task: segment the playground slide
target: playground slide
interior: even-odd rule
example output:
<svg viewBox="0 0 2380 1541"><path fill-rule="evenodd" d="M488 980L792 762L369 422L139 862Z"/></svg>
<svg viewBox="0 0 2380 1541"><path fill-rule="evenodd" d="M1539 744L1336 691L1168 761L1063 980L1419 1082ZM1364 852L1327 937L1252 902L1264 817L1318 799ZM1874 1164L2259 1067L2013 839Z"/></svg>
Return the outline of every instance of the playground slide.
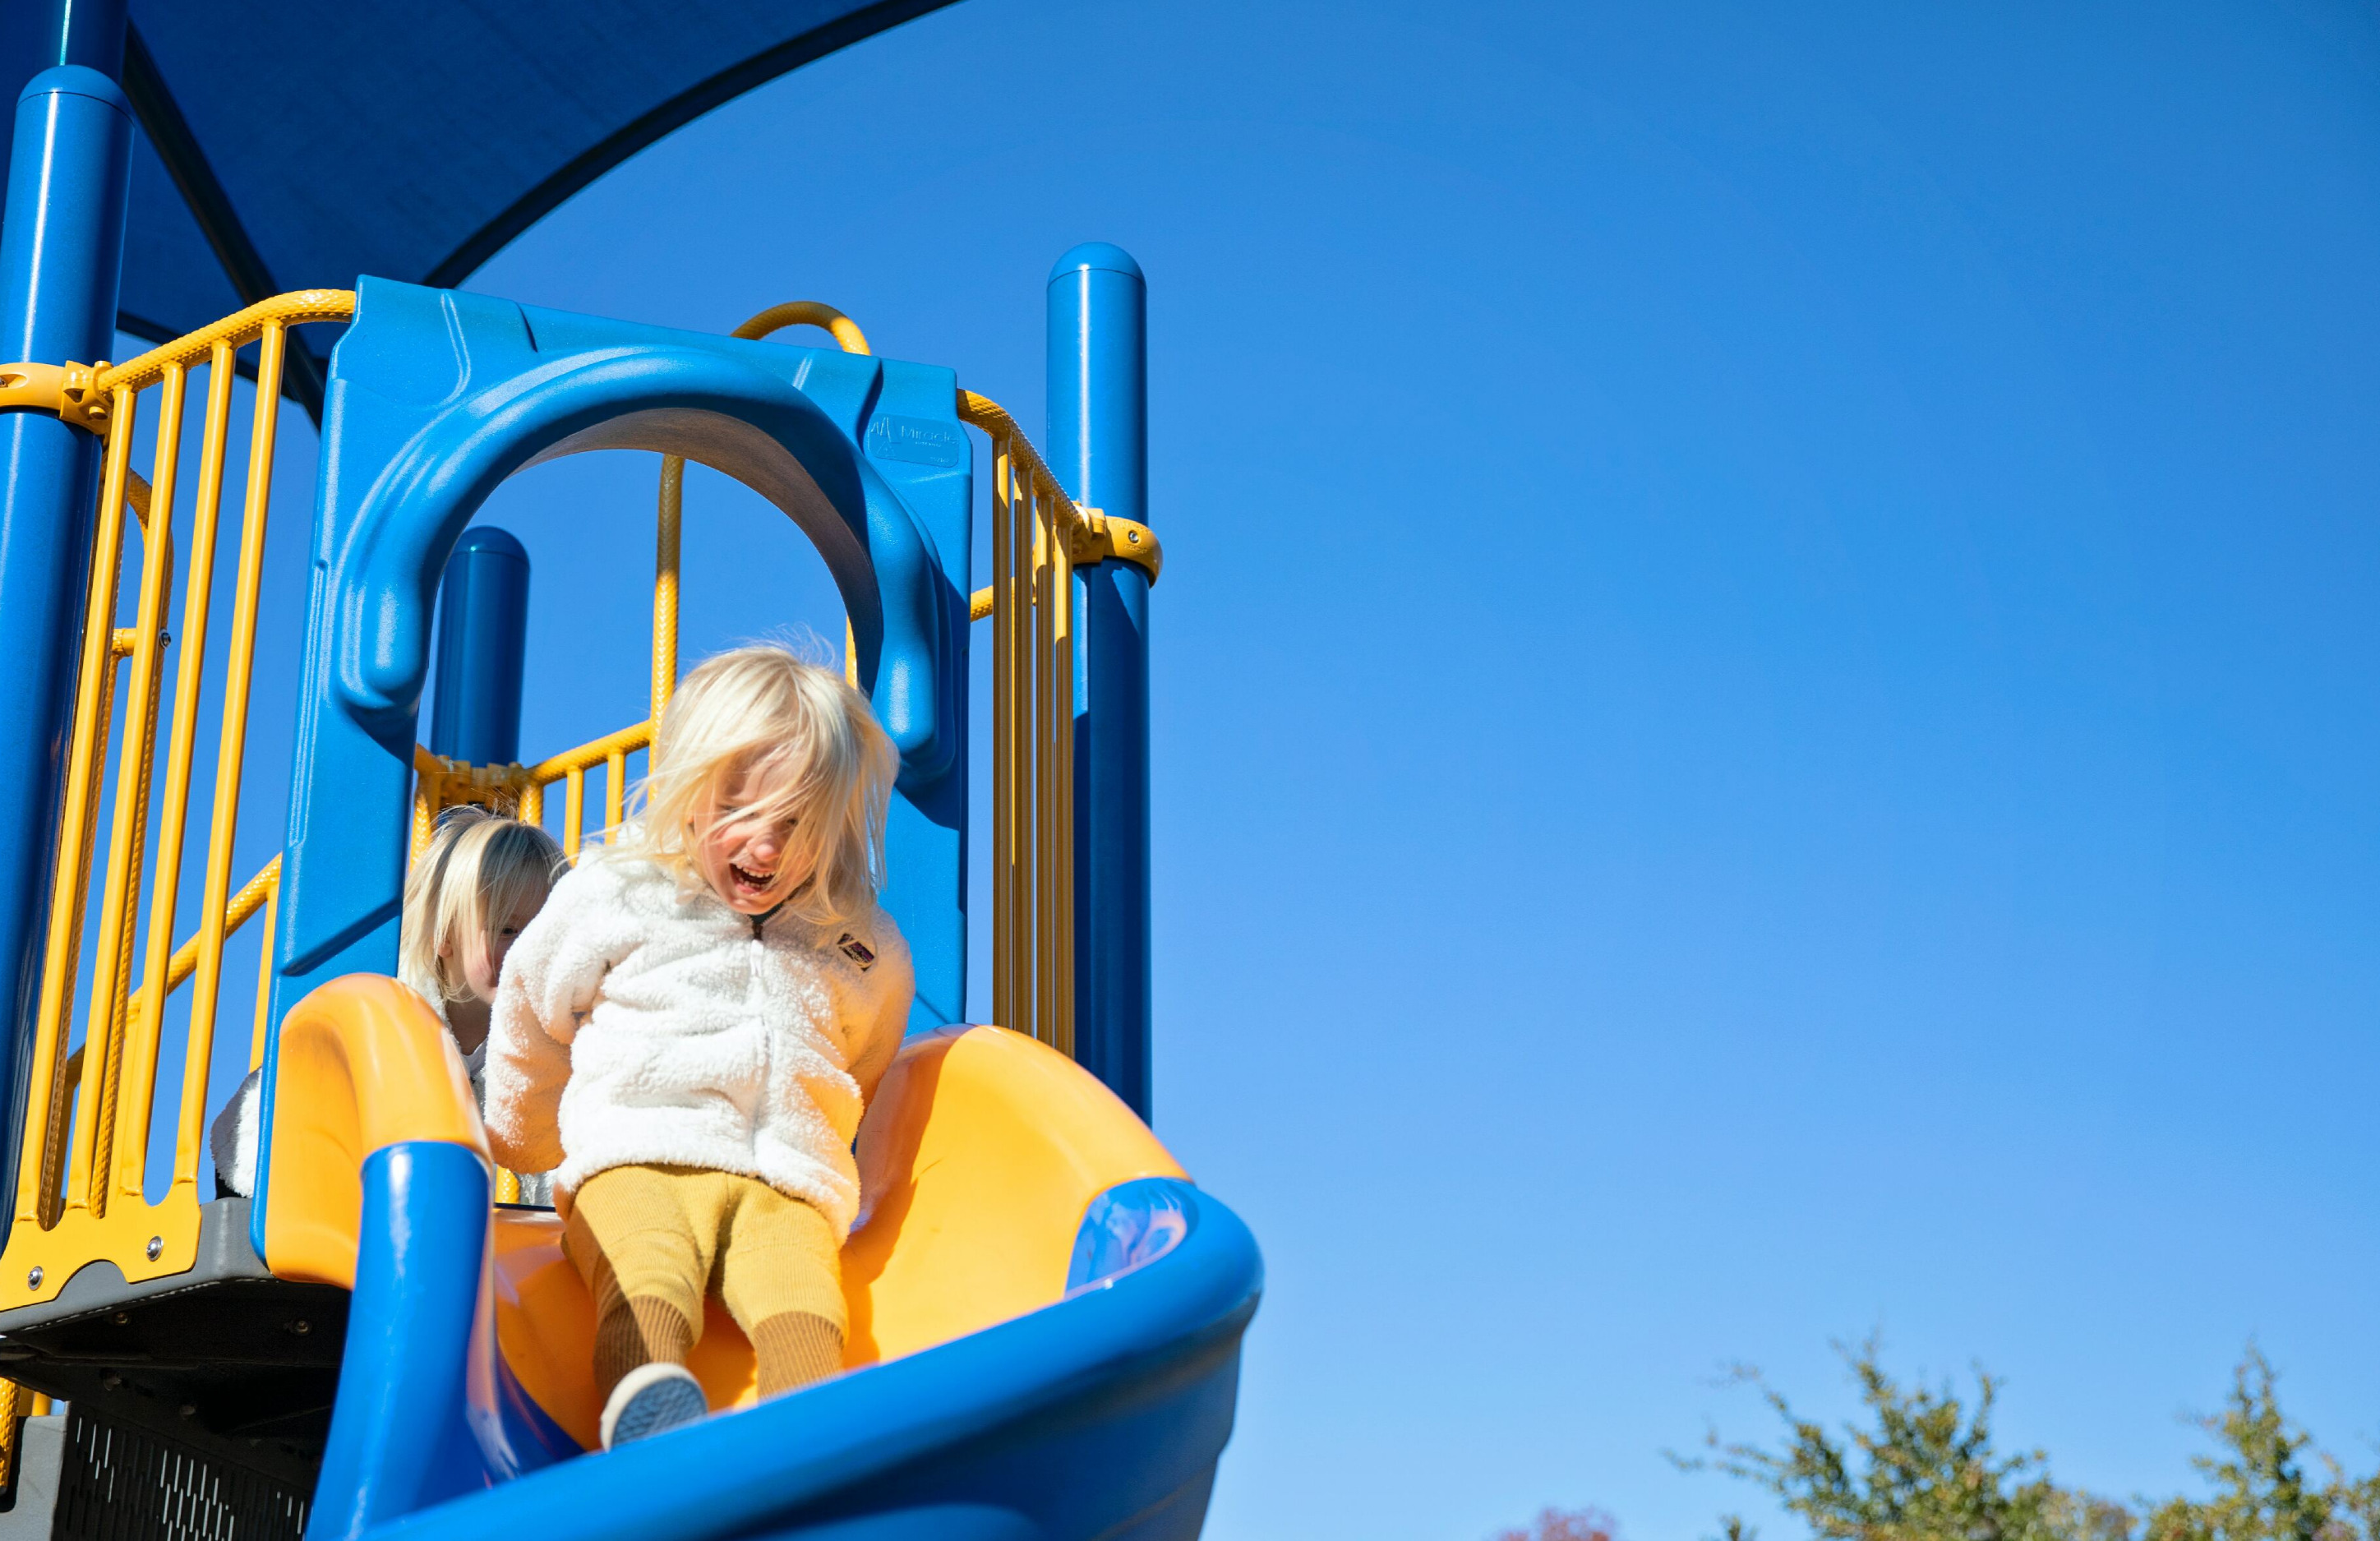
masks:
<svg viewBox="0 0 2380 1541"><path fill-rule="evenodd" d="M0 1266L0 1413L51 1398L39 1471L0 1415L0 1529L29 1535L475 1535L1172 1541L1196 1535L1233 1408L1239 1341L1260 1286L1256 1247L1235 1217L1195 1188L1127 1103L1148 1095L1146 599L1161 553L1145 525L1076 504L1009 414L942 368L874 357L839 311L777 306L722 338L363 278L356 289L279 296L98 376L111 406L35 1018L18 1063L16 1205ZM714 1316L692 1365L721 1415L613 1453L586 1454L595 1430L591 1305L547 1214L503 1206L460 1061L428 1005L391 980L406 866L446 806L492 803L541 821L549 792L575 852L602 788L606 828L623 818L629 758L650 746L652 717L527 765L517 763L526 558L504 642L448 585L464 529L495 485L540 459L608 447L696 458L767 497L827 564L844 602L848 667L903 757L884 831L886 906L908 940L919 983L911 1037L859 1134L865 1213L844 1253L851 1329L845 1375L758 1406L749 1346ZM245 881L232 868L258 615L265 506L288 328L344 322L325 390L286 843ZM164 728L167 656L203 660L209 539L172 539L176 434L159 433L146 480L134 474L135 426L177 411L204 360L208 423L230 415L229 351L256 345L258 385L221 739L201 762L195 666L180 662ZM1050 332L1088 349L1052 380L1105 380L1097 434L1064 412L1078 480L1096 441L1138 443L1140 276L1123 253L1087 246L1060 262ZM226 937L255 922L265 959L248 1062L265 1068L254 1199L200 1196ZM991 630L995 1009L1017 1032L938 1025L967 998L968 653L975 624ZM650 700L657 715L678 678L679 504L663 498L655 533ZM504 732L421 746L419 710L440 607L439 702L480 699ZM993 581L973 588L979 430L991 446ZM193 535L222 524L222 437L202 454ZM782 346L752 332L840 322L835 350ZM216 797L203 842L186 804L207 774ZM176 1069L163 1061L168 1000L185 1025ZM183 851L207 851L204 884L183 884ZM185 941L171 924L190 899L204 917Z"/></svg>
<svg viewBox="0 0 2380 1541"><path fill-rule="evenodd" d="M274 1274L353 1288L336 1401L308 1532L310 1538L535 1535L541 1541L761 1535L859 1541L1184 1540L1196 1535L1234 1406L1239 1340L1261 1288L1256 1245L1237 1217L1196 1190L1143 1123L1086 1071L1028 1037L981 1025L912 1034L880 1090L857 1143L866 1207L844 1256L852 1326L845 1375L759 1405L750 1347L715 1305L693 1364L718 1414L697 1425L607 1453L590 1454L598 1404L590 1377L593 1310L549 1212L492 1207L487 1150L458 1058L427 1006L393 980L359 974L321 987L283 1023L263 1238Z"/></svg>

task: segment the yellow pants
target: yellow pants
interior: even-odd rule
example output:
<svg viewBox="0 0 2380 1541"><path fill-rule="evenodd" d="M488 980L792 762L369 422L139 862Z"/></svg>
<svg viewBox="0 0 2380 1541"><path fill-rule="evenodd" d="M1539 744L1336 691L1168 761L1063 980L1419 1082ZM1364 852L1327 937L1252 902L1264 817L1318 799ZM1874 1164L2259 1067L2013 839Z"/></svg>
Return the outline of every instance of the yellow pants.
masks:
<svg viewBox="0 0 2380 1541"><path fill-rule="evenodd" d="M602 1394L636 1365L657 1360L681 1363L700 1331L705 1296L714 1291L757 1352L762 1397L778 1394L840 1370L847 1317L840 1279L839 1241L830 1221L813 1207L749 1177L703 1169L635 1164L599 1171L577 1189L565 1233L565 1249L596 1297L596 1378Z"/></svg>

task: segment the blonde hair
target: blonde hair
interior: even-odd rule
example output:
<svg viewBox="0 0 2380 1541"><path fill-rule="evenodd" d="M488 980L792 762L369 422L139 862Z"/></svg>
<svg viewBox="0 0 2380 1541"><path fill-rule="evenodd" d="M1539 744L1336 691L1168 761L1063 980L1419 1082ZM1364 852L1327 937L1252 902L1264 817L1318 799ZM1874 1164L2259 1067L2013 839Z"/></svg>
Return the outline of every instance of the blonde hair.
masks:
<svg viewBox="0 0 2380 1541"><path fill-rule="evenodd" d="M639 811L617 831L616 847L667 866L683 879L699 880L693 840L706 838L721 820L716 801L736 776L775 766L783 769L769 804L737 812L795 821L786 859L807 867L809 876L785 906L818 924L831 923L872 905L881 883L884 825L892 785L898 770L898 755L862 696L835 673L803 661L783 646L757 644L716 655L694 669L680 685L662 713L650 756L650 772L638 789Z"/></svg>
<svg viewBox="0 0 2380 1541"><path fill-rule="evenodd" d="M399 966L400 980L436 1003L470 998L469 971L474 958L487 958L493 928L530 898L541 904L565 862L559 845L544 829L467 806L448 809L407 875L403 900Z"/></svg>

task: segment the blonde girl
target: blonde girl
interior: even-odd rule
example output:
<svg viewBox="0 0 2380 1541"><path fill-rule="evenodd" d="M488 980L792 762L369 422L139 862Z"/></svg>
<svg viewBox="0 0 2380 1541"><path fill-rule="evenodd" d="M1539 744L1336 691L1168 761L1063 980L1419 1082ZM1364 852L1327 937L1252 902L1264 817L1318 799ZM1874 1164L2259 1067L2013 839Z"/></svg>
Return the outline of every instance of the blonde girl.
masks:
<svg viewBox="0 0 2380 1541"><path fill-rule="evenodd" d="M399 950L399 978L431 1004L462 1051L475 1094L484 1104L484 1064L489 1017L503 962L516 936L540 908L564 864L560 847L543 829L467 807L448 809L409 871L404 890ZM210 1132L219 1194L252 1194L261 1072L252 1072ZM524 1173L521 1197L529 1203L550 1203L550 1188L538 1174Z"/></svg>
<svg viewBox="0 0 2380 1541"><path fill-rule="evenodd" d="M863 1109L897 1050L915 989L906 944L878 904L884 818L898 759L863 698L838 676L776 647L749 647L710 659L687 677L662 716L637 816L565 876L505 961L491 1028L486 1122L496 1158L519 1171L552 1167L567 1250L597 1302L595 1364L605 1447L674 1427L705 1412L704 1394L685 1365L711 1288L756 1348L761 1395L773 1397L840 1369L846 1323L838 1257L859 1202L852 1144Z"/></svg>

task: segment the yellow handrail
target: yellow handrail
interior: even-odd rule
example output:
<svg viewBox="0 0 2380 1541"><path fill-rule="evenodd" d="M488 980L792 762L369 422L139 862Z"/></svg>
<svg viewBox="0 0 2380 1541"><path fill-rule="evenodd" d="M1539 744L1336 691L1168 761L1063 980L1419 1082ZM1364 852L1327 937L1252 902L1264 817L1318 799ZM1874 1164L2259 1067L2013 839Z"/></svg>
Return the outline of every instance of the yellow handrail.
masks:
<svg viewBox="0 0 2380 1541"><path fill-rule="evenodd" d="M992 450L993 580L988 614L993 625L993 1019L1073 1054L1072 764L1073 760L1072 556L1075 529L1087 523L1007 412L987 397L962 389L956 404L959 418L988 433Z"/></svg>
<svg viewBox="0 0 2380 1541"><path fill-rule="evenodd" d="M989 436L993 449L994 584L971 597L969 616L994 622L994 1019L1072 1054L1074 1036L1073 750L1074 711L1074 567L1113 558L1135 562L1156 578L1162 566L1161 545L1146 527L1075 504L1009 413L985 395L960 390L956 415Z"/></svg>
<svg viewBox="0 0 2380 1541"><path fill-rule="evenodd" d="M163 345L121 364L99 367L96 384L106 394L120 390L140 391L161 381L169 367L188 368L211 358L219 343L237 349L271 333L280 334L292 325L350 320L357 305L352 290L308 289L269 297L197 331ZM260 390L263 367L260 361Z"/></svg>
<svg viewBox="0 0 2380 1541"><path fill-rule="evenodd" d="M529 766L478 766L440 757L417 745L415 752L417 781L412 852L417 857L427 845L438 813L446 807L471 802L533 822L542 822L544 788L558 781L566 783L567 807L562 842L565 855L575 856L580 845L585 773L599 765L606 767L606 829L616 828L624 814L626 756L650 746L653 723L649 720L600 737Z"/></svg>
<svg viewBox="0 0 2380 1541"><path fill-rule="evenodd" d="M51 906L37 1001L14 1227L0 1262L0 1309L49 1299L84 1262L110 1260L129 1282L186 1271L196 1258L200 1161L225 940L261 910L267 920L261 973L268 976L278 890L278 858L234 890L233 861L287 328L350 318L355 297L347 291L314 290L273 297L120 365L65 366L59 413L105 435L103 484L91 560ZM174 935L195 779L237 352L251 343L259 348L244 495L198 931L176 944ZM173 1167L164 1199L147 1202L147 1157L166 999L188 981L193 991L180 1076ZM173 527L182 493L182 431L192 370L209 370L186 561ZM139 534L140 577L130 626L115 625L128 532ZM156 390L158 419L147 479L131 467L142 394ZM103 871L93 872L118 688L124 691ZM163 764L156 754L168 647L180 646ZM249 1062L260 1063L266 1000L261 977ZM180 637L165 632L176 581L184 587ZM88 999L82 1044L68 1052L77 1000ZM88 980L80 977L85 926L98 928Z"/></svg>
<svg viewBox="0 0 2380 1541"><path fill-rule="evenodd" d="M786 328L806 325L824 329L832 334L844 353L870 357L870 347L863 331L852 319L833 307L818 301L797 300L775 305L753 315L732 331L730 335L744 340L759 340Z"/></svg>
<svg viewBox="0 0 2380 1541"><path fill-rule="evenodd" d="M985 395L961 389L955 414L989 437L992 452L993 584L970 595L969 620L990 619L993 626L993 1020L1073 1054L1074 1045L1074 568L1113 558L1140 564L1153 582L1162 569L1162 546L1148 527L1076 504L1008 412Z"/></svg>
<svg viewBox="0 0 2380 1541"><path fill-rule="evenodd" d="M531 785L549 784L573 771L582 771L618 756L649 746L653 727L650 719L602 736L537 763L524 773Z"/></svg>

